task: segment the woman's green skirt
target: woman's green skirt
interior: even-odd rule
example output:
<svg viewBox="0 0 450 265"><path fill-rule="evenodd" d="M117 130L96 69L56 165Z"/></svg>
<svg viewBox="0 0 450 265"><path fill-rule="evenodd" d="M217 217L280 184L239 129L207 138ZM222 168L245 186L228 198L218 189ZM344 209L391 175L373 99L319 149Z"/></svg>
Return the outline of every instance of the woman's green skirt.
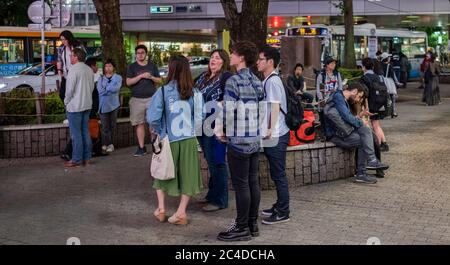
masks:
<svg viewBox="0 0 450 265"><path fill-rule="evenodd" d="M175 178L170 180L160 180L154 179L153 188L158 190L162 190L171 196L180 196L181 194L191 196L200 193L202 189L202 180L200 168L200 162L198 157L197 138L190 138L188 139L182 140L170 143L171 150L175 169Z"/></svg>

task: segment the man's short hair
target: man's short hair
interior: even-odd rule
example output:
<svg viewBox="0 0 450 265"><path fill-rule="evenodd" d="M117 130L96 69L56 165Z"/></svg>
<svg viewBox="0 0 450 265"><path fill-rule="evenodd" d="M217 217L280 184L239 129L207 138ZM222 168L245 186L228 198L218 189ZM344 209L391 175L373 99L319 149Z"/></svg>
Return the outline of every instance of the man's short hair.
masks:
<svg viewBox="0 0 450 265"><path fill-rule="evenodd" d="M261 49L260 53L263 53L268 62L268 60L273 60L274 64L274 68L277 68L278 64L279 66L280 59L280 55L279 51L275 48L270 46L266 46Z"/></svg>
<svg viewBox="0 0 450 265"><path fill-rule="evenodd" d="M136 46L135 51L136 54L139 49L143 49L147 55L148 51L148 50L146 46L141 44L141 45Z"/></svg>
<svg viewBox="0 0 450 265"><path fill-rule="evenodd" d="M257 59L257 48L255 44L251 42L247 41L241 41L233 44L230 50L233 52L237 53L238 55L243 56L247 67L253 67Z"/></svg>
<svg viewBox="0 0 450 265"><path fill-rule="evenodd" d="M365 68L365 69L369 70L373 70L374 64L372 59L367 57L362 60L362 64Z"/></svg>
<svg viewBox="0 0 450 265"><path fill-rule="evenodd" d="M85 64L91 67L96 65L97 63L97 58L93 57L90 57L86 59Z"/></svg>
<svg viewBox="0 0 450 265"><path fill-rule="evenodd" d="M356 89L358 90L358 94L359 93L363 92L363 97L367 97L368 95L368 88L362 83L358 81L353 81L348 84L348 88L347 89L348 91L352 91Z"/></svg>
<svg viewBox="0 0 450 265"><path fill-rule="evenodd" d="M86 58L86 53L83 49L79 48L73 48L72 53L75 57L77 57L79 62L84 62Z"/></svg>

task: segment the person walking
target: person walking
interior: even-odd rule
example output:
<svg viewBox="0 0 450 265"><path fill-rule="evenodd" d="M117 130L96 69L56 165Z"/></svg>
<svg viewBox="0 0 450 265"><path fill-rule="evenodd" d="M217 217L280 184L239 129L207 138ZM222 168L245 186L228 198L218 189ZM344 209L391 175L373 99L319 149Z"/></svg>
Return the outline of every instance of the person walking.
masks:
<svg viewBox="0 0 450 265"><path fill-rule="evenodd" d="M120 89L122 85L122 77L115 73L115 67L114 63L110 58L104 62L103 71L103 75L98 79L97 88L99 95L99 107L98 111L100 116L101 123L102 143L102 153L111 153L114 151L113 138L114 130L116 126L117 116L120 105L119 96Z"/></svg>
<svg viewBox="0 0 450 265"><path fill-rule="evenodd" d="M426 56L430 59L426 66L424 74L425 86L423 97L423 102L428 106L436 105L441 102L439 88L439 75L441 70L439 65L436 61L436 54L429 52Z"/></svg>
<svg viewBox="0 0 450 265"><path fill-rule="evenodd" d="M386 87L379 74L383 72L374 73L374 60L370 58L364 58L362 61L364 75L362 76L360 81L369 89L368 100L369 104L369 111L373 114L370 118L373 130L377 137L380 144L380 149L385 152L389 151L389 146L386 141L386 137L383 130L381 126L381 120L384 119L387 105L387 98L383 98L386 102L380 105L379 103L381 95L379 96L375 86L385 86L387 96L389 96ZM382 64L381 67L376 67L381 69L382 72Z"/></svg>
<svg viewBox="0 0 450 265"><path fill-rule="evenodd" d="M80 48L73 48L71 56L71 60L72 66L69 73L68 72L66 90L64 102L66 107L67 115L69 122L70 135L73 147L72 156L71 160L65 163L65 167L77 167L82 163L89 164L92 154L92 145L89 133L88 123L89 121L89 114L92 107L92 93L94 89L94 74L91 68L84 63L86 55L84 51Z"/></svg>
<svg viewBox="0 0 450 265"><path fill-rule="evenodd" d="M172 153L175 172L175 178L168 180L161 180L155 179L153 183L153 187L156 191L158 203L158 207L154 212L154 216L158 221L163 222L166 220L166 208L165 199L166 195L180 197L180 202L177 210L168 220L171 224L180 225L184 225L188 224L188 219L186 211L190 198L196 194L200 193L202 188L202 180L201 176L194 122L202 120L202 110L194 109L194 106L198 107L202 107L202 96L198 93L194 93L192 76L187 58L183 56L174 56L169 61L169 69L166 84L157 90L147 110L147 119L152 131L159 135L161 140L167 135L170 142L170 148Z"/></svg>
<svg viewBox="0 0 450 265"><path fill-rule="evenodd" d="M229 78L226 83L224 97L223 110L224 124L216 124L216 134L219 139L228 143L227 157L229 165L232 184L235 191L237 216L228 229L218 234L217 239L223 241L248 241L253 236L259 236L257 223L260 200L260 187L258 179L259 163L259 153L261 136L259 126L259 120L263 118L259 110L259 102L264 99L264 93L259 79L250 70L257 60L257 48L254 43L246 41L234 43L231 49L230 65L236 68L237 74ZM227 132L225 136L223 129Z"/></svg>
<svg viewBox="0 0 450 265"><path fill-rule="evenodd" d="M208 123L210 115L218 114L219 108L218 104L223 101L225 87L225 83L232 74L229 72L230 68L229 56L226 50L218 49L211 52L208 70L201 74L196 81L194 87L202 93L204 102L206 107L207 114L204 121L207 131L204 131L202 135L198 137L198 141L202 149L205 158L207 162L210 175L208 186L208 193L202 202L207 204L202 207L202 211L210 212L220 210L228 207L228 171L226 161L226 145L218 140L215 136L213 131L215 126L214 122Z"/></svg>
<svg viewBox="0 0 450 265"><path fill-rule="evenodd" d="M136 58L136 62L128 66L126 83L131 89L131 98L129 102L130 112L130 121L132 126L136 128L136 134L138 142L138 147L134 155L135 156L142 156L147 154L145 143L145 133L146 111L156 90L155 86L162 81L157 66L153 64L150 60L146 61L148 51L146 45L139 45L135 48Z"/></svg>

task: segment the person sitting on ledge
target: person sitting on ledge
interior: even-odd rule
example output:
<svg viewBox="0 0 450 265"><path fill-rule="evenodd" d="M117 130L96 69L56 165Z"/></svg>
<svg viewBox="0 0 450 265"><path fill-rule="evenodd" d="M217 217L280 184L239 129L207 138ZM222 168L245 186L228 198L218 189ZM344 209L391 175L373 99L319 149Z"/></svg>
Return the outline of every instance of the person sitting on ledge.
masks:
<svg viewBox="0 0 450 265"><path fill-rule="evenodd" d="M367 96L368 92L365 86L358 82L349 84L348 89L343 91L338 90L331 95L327 101L324 110L325 120L325 134L328 140L332 142L336 145L342 148L347 149L358 148L357 174L355 180L356 182L372 184L377 182L376 177L367 174L366 169L378 170L386 170L390 167L382 163L376 158L373 143L373 138L372 131L368 124L368 120L352 115L348 104L360 100L361 97ZM365 115L371 115L368 111Z"/></svg>

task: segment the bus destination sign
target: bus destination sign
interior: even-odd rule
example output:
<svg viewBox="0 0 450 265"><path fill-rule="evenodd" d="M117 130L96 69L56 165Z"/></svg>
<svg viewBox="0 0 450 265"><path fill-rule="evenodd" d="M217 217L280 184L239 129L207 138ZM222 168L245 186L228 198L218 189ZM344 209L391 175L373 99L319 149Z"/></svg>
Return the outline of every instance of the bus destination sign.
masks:
<svg viewBox="0 0 450 265"><path fill-rule="evenodd" d="M294 28L288 29L288 36L326 36L328 32L327 28L323 28L305 27L301 27L299 28Z"/></svg>
<svg viewBox="0 0 450 265"><path fill-rule="evenodd" d="M153 14L169 14L173 13L174 7L170 5L166 6L151 6L150 9L150 13Z"/></svg>

